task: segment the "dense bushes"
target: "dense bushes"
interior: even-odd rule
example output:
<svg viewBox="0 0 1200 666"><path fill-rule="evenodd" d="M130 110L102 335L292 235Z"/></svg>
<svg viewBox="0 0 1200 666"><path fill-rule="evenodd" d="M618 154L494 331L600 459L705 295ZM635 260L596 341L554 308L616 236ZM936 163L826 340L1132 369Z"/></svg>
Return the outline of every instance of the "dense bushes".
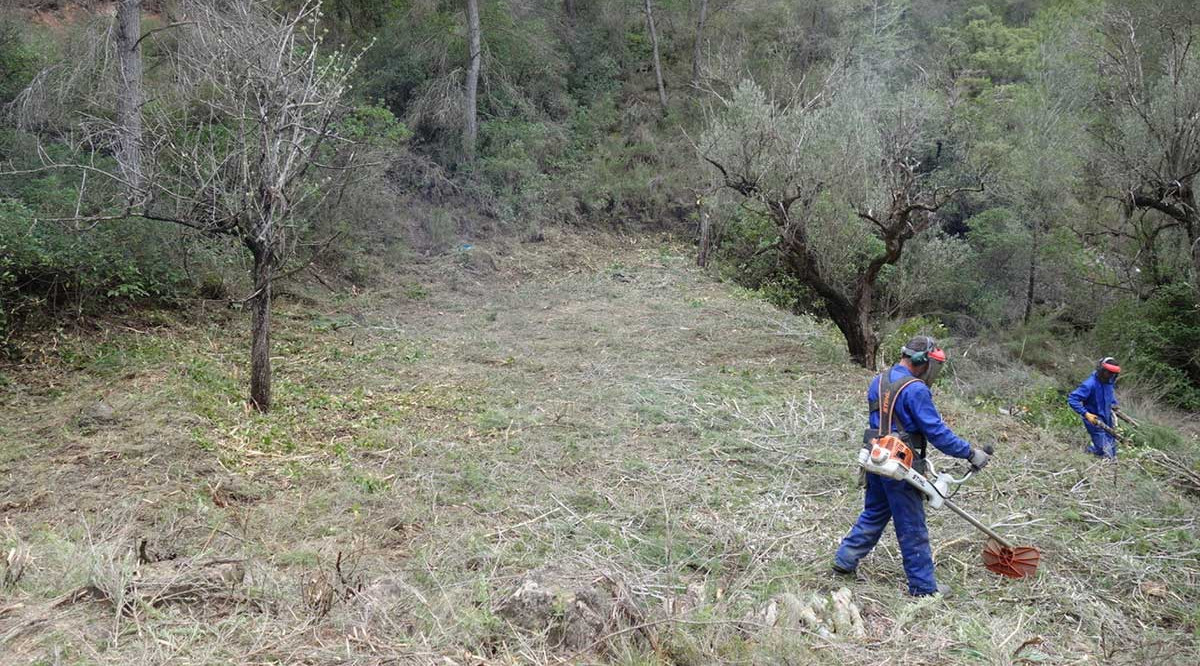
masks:
<svg viewBox="0 0 1200 666"><path fill-rule="evenodd" d="M9 103L23 89L36 73L38 66L38 59L32 46L22 37L21 26L17 21L6 19L0 15L0 105Z"/></svg>
<svg viewBox="0 0 1200 666"><path fill-rule="evenodd" d="M1200 302L1194 289L1189 284L1174 284L1163 287L1147 301L1126 300L1108 309L1101 318L1095 330L1097 348L1119 359L1123 368L1122 382L1133 383L1147 392L1159 395L1164 401L1186 410L1200 410Z"/></svg>
<svg viewBox="0 0 1200 666"><path fill-rule="evenodd" d="M21 324L29 315L62 312L79 314L109 307L117 303L151 299L161 300L173 298L187 285L184 275L169 262L171 239L155 224L129 220L113 222L82 232L55 223L37 222L25 206L11 201L0 201L0 343L7 347Z"/></svg>

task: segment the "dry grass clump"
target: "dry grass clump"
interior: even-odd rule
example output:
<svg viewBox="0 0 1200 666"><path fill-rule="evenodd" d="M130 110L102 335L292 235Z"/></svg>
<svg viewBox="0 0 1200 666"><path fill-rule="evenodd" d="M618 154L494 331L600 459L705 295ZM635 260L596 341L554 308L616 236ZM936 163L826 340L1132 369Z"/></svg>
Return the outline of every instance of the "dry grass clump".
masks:
<svg viewBox="0 0 1200 666"><path fill-rule="evenodd" d="M1083 434L1057 418L1041 394L980 399L951 384L939 390L938 405L960 435L999 446L995 463L961 490L960 503L1003 532L1045 551L1043 571L1033 580L1011 581L987 574L978 561L984 539L953 514L933 512L930 520L939 578L956 589L948 599L908 599L895 540L889 533L852 583L828 576L830 556L862 506L853 463L863 426L868 373L847 364L834 330L785 314L692 268L690 258L665 240L551 235L543 244L490 247L486 273L458 253L432 259L352 299L285 305L279 317L279 410L263 416L244 409L237 318L211 325L184 320L63 340L42 369L13 369L0 403L0 466L12 483L0 498L6 529L0 547L29 553L25 571L0 601L0 649L19 658L98 663L516 664L909 663L1196 663L1199 584L1195 440L1127 449L1115 466L1082 455ZM146 571L167 572L199 591L170 604L147 601ZM202 588L203 562L238 561L242 578L228 588ZM102 398L113 417L79 428L77 417ZM93 580L107 593L53 605Z"/></svg>

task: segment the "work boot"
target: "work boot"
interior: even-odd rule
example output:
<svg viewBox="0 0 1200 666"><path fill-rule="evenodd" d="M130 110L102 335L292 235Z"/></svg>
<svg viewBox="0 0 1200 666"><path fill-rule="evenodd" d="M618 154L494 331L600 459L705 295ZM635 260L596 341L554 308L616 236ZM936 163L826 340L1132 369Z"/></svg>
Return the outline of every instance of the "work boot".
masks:
<svg viewBox="0 0 1200 666"><path fill-rule="evenodd" d="M918 597L939 596L945 597L950 595L951 589L949 585L942 583L937 583L937 590L934 592L922 594L916 594L912 596Z"/></svg>
<svg viewBox="0 0 1200 666"><path fill-rule="evenodd" d="M866 578L854 569L847 569L834 563L831 568L831 572L834 577L841 579L852 579L857 582L865 582Z"/></svg>
<svg viewBox="0 0 1200 666"><path fill-rule="evenodd" d="M855 570L851 569L846 569L836 563L832 565L832 571L835 575L851 577L855 575Z"/></svg>

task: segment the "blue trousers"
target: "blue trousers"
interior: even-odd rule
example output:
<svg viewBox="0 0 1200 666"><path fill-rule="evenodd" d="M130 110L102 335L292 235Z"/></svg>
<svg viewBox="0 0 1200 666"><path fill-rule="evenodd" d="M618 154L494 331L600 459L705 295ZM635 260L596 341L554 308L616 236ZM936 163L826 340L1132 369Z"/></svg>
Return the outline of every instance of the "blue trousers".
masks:
<svg viewBox="0 0 1200 666"><path fill-rule="evenodd" d="M933 561L925 518L925 509L922 494L907 483L868 473L866 477L867 483L863 510L854 526L843 540L835 556L835 564L842 569L853 571L859 563L876 545L889 521L893 521L902 556L910 594L921 596L937 592Z"/></svg>
<svg viewBox="0 0 1200 666"><path fill-rule="evenodd" d="M1115 459L1117 455L1117 442L1112 436L1105 432L1101 431L1089 432L1092 443L1087 449L1088 452L1101 457L1111 459Z"/></svg>

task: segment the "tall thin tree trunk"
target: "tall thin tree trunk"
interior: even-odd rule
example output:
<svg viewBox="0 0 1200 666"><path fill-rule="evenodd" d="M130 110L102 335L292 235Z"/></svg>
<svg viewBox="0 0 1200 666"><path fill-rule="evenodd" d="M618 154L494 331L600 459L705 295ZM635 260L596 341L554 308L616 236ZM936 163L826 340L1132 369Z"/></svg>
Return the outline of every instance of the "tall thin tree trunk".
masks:
<svg viewBox="0 0 1200 666"><path fill-rule="evenodd" d="M270 353L270 311L272 296L273 262L270 252L264 249L252 250L254 258L254 285L255 293L252 303L251 395L251 403L258 411L267 412L271 407L272 379Z"/></svg>
<svg viewBox="0 0 1200 666"><path fill-rule="evenodd" d="M1190 253L1192 261L1192 269L1194 286L1199 293L1200 291L1200 216L1195 216L1198 217L1186 226L1187 234L1187 239L1190 245Z"/></svg>
<svg viewBox="0 0 1200 666"><path fill-rule="evenodd" d="M466 120L463 139L463 148L466 161L474 162L476 154L476 145L478 129L477 120L477 90L481 64L481 42L478 0L467 0L467 10L469 61L466 83L465 106L465 114Z"/></svg>
<svg viewBox="0 0 1200 666"><path fill-rule="evenodd" d="M697 265L701 267L706 267L709 253L712 241L711 236L711 221L709 213L703 205L699 205L700 223L700 230L699 249L697 259Z"/></svg>
<svg viewBox="0 0 1200 666"><path fill-rule="evenodd" d="M668 104L662 72L658 38L654 22L652 10L651 0L644 0L644 8L646 15L649 33L651 38L653 57L653 62L659 99L662 110L665 116Z"/></svg>
<svg viewBox="0 0 1200 666"><path fill-rule="evenodd" d="M140 197L143 181L141 149L142 139L143 74L142 61L138 44L141 34L140 22L141 0L119 0L117 7L116 41L118 69L117 119L119 127L118 161L121 172L126 181L129 201L133 203Z"/></svg>
<svg viewBox="0 0 1200 666"><path fill-rule="evenodd" d="M1196 183L1195 179L1189 179L1184 199L1187 211L1189 211L1188 219L1183 222L1189 247L1189 253L1192 263L1192 271L1193 283L1197 291L1200 292L1200 214L1197 207L1198 203L1194 187Z"/></svg>
<svg viewBox="0 0 1200 666"><path fill-rule="evenodd" d="M701 74L701 62L703 51L703 35L707 16L708 0L700 0L699 12L695 34L692 68L692 77L691 84L694 89L698 89L700 84Z"/></svg>
<svg viewBox="0 0 1200 666"><path fill-rule="evenodd" d="M1040 223L1035 220L1032 228L1032 232L1027 281L1026 300L1023 317L1023 322L1027 324L1030 320L1032 313L1036 284L1037 254L1039 245L1040 227Z"/></svg>

